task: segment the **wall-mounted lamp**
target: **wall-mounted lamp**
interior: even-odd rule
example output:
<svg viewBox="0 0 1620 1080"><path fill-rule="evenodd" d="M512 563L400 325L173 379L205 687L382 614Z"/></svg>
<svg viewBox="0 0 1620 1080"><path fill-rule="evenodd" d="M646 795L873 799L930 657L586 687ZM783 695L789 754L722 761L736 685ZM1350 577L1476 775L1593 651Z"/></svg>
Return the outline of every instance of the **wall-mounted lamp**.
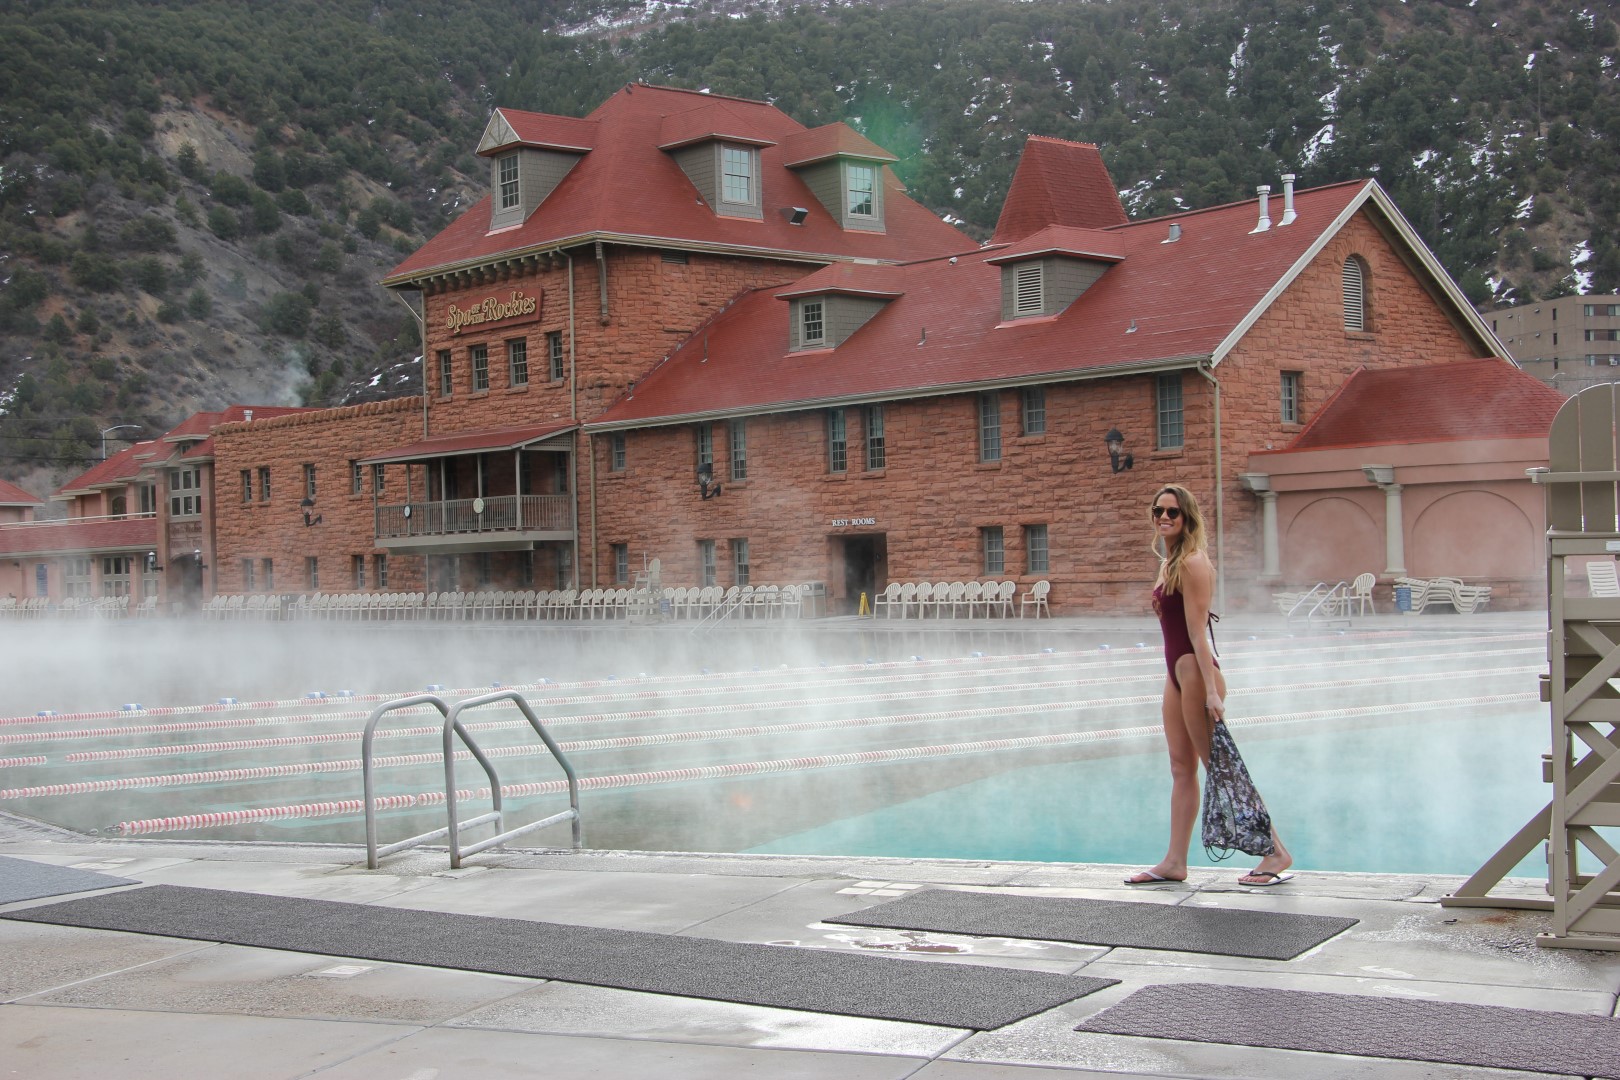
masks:
<svg viewBox="0 0 1620 1080"><path fill-rule="evenodd" d="M714 481L713 466L709 463L705 463L698 466L697 473L697 478L700 488L701 498L705 500L718 496L722 493L722 485Z"/></svg>
<svg viewBox="0 0 1620 1080"><path fill-rule="evenodd" d="M1112 428L1105 434L1105 443L1110 460L1112 471L1116 473L1134 468L1134 456L1128 453L1122 454L1124 435L1116 428Z"/></svg>
<svg viewBox="0 0 1620 1080"><path fill-rule="evenodd" d="M314 498L306 496L300 503L300 507L303 513L303 523L307 527L320 524L322 520L321 515L312 514L315 505Z"/></svg>
<svg viewBox="0 0 1620 1080"><path fill-rule="evenodd" d="M796 207L784 207L781 212L790 225L802 225L807 218L809 212L807 208L794 206Z"/></svg>

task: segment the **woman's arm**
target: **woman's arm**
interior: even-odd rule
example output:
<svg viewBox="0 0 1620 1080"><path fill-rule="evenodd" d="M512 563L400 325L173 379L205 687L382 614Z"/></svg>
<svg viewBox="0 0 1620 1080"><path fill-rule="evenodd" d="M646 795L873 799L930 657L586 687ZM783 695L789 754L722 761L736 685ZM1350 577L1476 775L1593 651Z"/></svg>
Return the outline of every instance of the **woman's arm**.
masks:
<svg viewBox="0 0 1620 1080"><path fill-rule="evenodd" d="M1207 555L1200 551L1187 560L1182 570L1182 589L1184 596L1184 608L1189 636L1206 691L1206 708L1214 719L1224 718L1224 703L1215 674L1214 658L1207 630L1214 588L1214 568Z"/></svg>

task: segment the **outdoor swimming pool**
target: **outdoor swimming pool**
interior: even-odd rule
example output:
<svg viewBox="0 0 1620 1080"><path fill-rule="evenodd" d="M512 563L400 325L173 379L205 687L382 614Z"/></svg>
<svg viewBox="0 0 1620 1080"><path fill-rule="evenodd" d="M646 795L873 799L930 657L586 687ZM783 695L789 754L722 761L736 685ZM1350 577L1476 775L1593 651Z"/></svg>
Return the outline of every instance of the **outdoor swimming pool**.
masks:
<svg viewBox="0 0 1620 1080"><path fill-rule="evenodd" d="M438 668L485 679L491 669L579 673L579 678L534 680L526 691L587 782L581 798L588 847L1152 863L1163 851L1168 783L1157 719L1164 664L1157 645L1135 646L1146 630L1125 625L1101 635L1032 630L774 635L764 627L738 639L589 634L589 664L567 633L480 635L484 667L463 656ZM1235 732L1302 868L1468 874L1547 800L1538 769L1548 726L1534 683L1545 662L1541 635L1392 632L1223 642ZM0 719L0 807L81 830L128 835L359 843L357 733L374 701L293 696L274 702ZM442 776L433 717L402 717L387 744L379 791L411 804L381 817L384 843L442 825ZM471 714L497 758L514 820L539 818L559 809L558 769L524 743L513 711ZM412 691L398 659L367 674L351 653L346 671L363 690ZM562 830L526 837L527 844L565 843ZM461 769L463 787L482 780L476 769Z"/></svg>

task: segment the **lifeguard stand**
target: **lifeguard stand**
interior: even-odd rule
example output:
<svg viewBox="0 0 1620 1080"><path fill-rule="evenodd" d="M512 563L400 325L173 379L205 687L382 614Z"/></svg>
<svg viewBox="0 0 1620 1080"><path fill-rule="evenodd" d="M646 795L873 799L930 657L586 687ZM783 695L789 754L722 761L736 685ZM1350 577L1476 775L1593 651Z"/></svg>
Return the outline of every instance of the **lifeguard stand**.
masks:
<svg viewBox="0 0 1620 1080"><path fill-rule="evenodd" d="M1543 772L1554 788L1551 802L1442 905L1537 908L1552 912L1552 926L1537 942L1550 947L1620 950L1620 852L1599 830L1620 828L1620 693L1610 681L1620 676L1620 598L1566 595L1567 559L1617 556L1620 545L1620 390L1606 382L1580 391L1559 409L1549 435L1549 468L1532 470L1530 479L1546 488L1550 673L1542 683L1542 698L1551 704L1551 750ZM1548 844L1548 900L1492 898L1489 889L1544 841ZM1583 570L1574 575L1585 585Z"/></svg>

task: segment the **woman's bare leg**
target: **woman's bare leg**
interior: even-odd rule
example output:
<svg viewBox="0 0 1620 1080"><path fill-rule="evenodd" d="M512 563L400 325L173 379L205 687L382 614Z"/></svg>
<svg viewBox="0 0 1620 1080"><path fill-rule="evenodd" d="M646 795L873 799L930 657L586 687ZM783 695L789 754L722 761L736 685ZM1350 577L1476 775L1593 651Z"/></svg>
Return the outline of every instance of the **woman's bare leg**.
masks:
<svg viewBox="0 0 1620 1080"><path fill-rule="evenodd" d="M1188 735L1197 747L1199 760L1208 764L1211 723L1204 710L1204 703L1207 697L1202 678L1194 657L1187 655L1178 660L1177 671L1183 686L1181 697L1182 715ZM1275 849L1273 854L1262 858L1253 871L1238 878L1241 884L1270 884L1273 877L1285 871L1292 863L1291 855L1287 852L1274 826L1272 833ZM1215 675L1222 698L1226 696L1224 677L1217 668ZM1192 816L1196 819L1197 807L1195 803ZM1188 839L1190 843L1191 828L1189 824Z"/></svg>
<svg viewBox="0 0 1620 1080"><path fill-rule="evenodd" d="M1167 676L1165 687L1162 713L1163 723L1172 776L1170 843L1165 858L1147 872L1168 880L1185 880L1187 873L1187 858L1192 832L1199 806L1198 751L1187 735L1187 730L1182 717L1182 693ZM1138 873L1137 877L1144 883L1154 879ZM1204 753L1207 758L1207 738Z"/></svg>

